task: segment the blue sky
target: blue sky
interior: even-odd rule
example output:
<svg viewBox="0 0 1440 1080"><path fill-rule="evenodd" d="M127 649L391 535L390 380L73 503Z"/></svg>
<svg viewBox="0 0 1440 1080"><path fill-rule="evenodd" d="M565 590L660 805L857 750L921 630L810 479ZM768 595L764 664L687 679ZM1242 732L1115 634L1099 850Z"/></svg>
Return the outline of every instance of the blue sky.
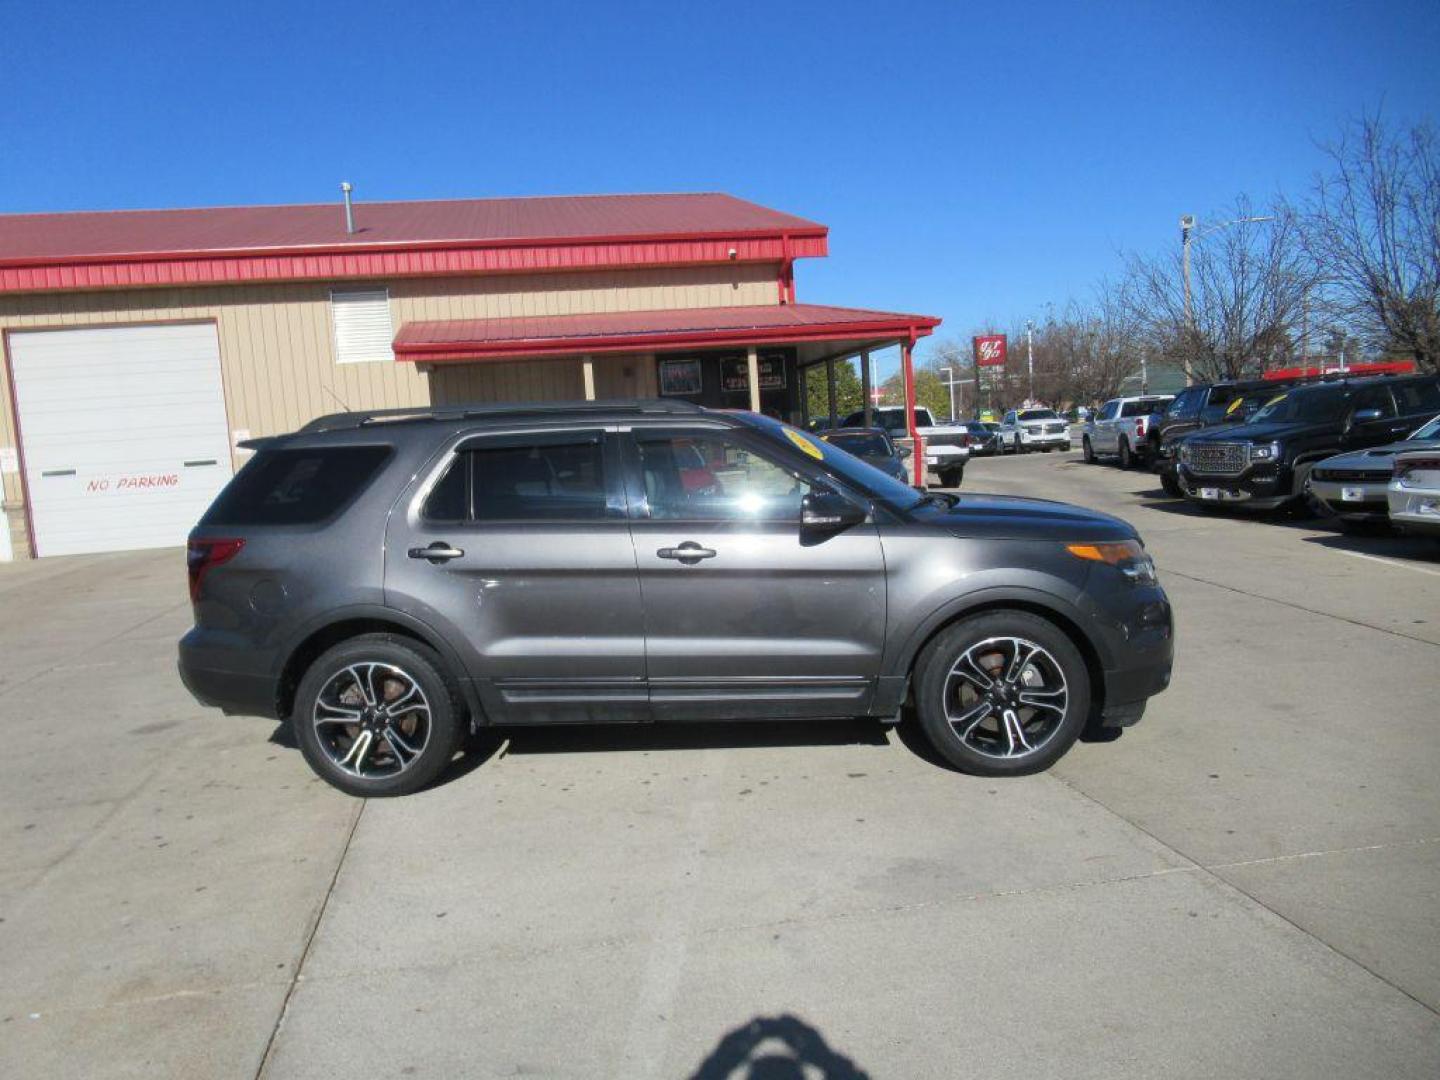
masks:
<svg viewBox="0 0 1440 1080"><path fill-rule="evenodd" d="M1301 192L1320 163L1315 144L1346 118L1381 104L1396 122L1434 114L1440 102L1440 3L996 4L505 3L37 4L0 0L0 212L331 200L348 178L362 199L721 189L829 224L832 256L798 266L799 299L940 314L957 338L989 319L1009 324L1087 295L1092 282L1118 268L1118 250L1176 243L1178 214L1220 208L1238 193Z"/></svg>

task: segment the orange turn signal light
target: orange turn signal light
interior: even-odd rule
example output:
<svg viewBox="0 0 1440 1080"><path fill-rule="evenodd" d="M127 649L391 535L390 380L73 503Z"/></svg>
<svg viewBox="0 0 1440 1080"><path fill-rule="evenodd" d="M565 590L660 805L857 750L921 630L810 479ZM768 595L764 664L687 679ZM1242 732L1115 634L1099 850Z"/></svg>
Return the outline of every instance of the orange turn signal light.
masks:
<svg viewBox="0 0 1440 1080"><path fill-rule="evenodd" d="M1114 565L1144 557L1144 550L1137 541L1098 543L1089 544L1079 543L1066 545L1066 551L1079 558Z"/></svg>

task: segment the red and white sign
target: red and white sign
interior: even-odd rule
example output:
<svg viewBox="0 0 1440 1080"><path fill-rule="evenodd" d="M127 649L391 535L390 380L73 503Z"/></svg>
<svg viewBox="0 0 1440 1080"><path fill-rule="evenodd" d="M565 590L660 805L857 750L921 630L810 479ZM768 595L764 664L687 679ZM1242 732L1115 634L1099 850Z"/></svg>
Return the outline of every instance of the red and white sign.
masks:
<svg viewBox="0 0 1440 1080"><path fill-rule="evenodd" d="M975 336L972 340L976 367L1004 366L1007 358L1007 338L1005 334Z"/></svg>

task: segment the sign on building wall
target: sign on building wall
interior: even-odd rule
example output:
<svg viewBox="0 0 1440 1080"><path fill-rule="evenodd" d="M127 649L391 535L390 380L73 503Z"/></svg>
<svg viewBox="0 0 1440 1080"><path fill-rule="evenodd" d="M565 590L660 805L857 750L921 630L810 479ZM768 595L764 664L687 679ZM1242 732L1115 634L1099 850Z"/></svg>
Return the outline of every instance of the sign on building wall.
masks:
<svg viewBox="0 0 1440 1080"><path fill-rule="evenodd" d="M662 360L659 365L659 387L661 395L699 395L702 391L702 381L701 364L697 358L687 360Z"/></svg>
<svg viewBox="0 0 1440 1080"><path fill-rule="evenodd" d="M757 356L760 390L784 389L786 385L785 354L762 354ZM721 385L725 392L749 392L748 357L722 357L721 364Z"/></svg>
<svg viewBox="0 0 1440 1080"><path fill-rule="evenodd" d="M1007 357L1007 336L1003 334L973 336L974 361L977 367L999 367L1005 365Z"/></svg>

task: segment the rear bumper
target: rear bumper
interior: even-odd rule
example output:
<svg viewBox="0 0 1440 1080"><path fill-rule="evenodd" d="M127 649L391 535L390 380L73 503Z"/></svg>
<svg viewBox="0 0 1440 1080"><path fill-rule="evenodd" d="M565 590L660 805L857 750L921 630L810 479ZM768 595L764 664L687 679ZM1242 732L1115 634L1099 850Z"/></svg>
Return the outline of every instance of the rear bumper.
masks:
<svg viewBox="0 0 1440 1080"><path fill-rule="evenodd" d="M277 686L274 678L267 673L254 670L254 647L244 650L212 640L212 634L193 629L179 642L177 666L181 681L200 704L222 709L225 713L277 718Z"/></svg>

